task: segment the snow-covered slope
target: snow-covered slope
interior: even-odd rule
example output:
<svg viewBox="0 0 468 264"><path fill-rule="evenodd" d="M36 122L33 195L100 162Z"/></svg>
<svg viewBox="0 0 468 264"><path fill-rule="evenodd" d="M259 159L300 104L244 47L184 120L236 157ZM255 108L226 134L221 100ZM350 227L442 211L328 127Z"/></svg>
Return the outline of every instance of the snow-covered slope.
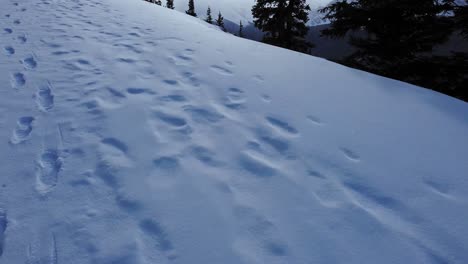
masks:
<svg viewBox="0 0 468 264"><path fill-rule="evenodd" d="M221 12L226 19L238 24L240 20L245 24L253 21L251 10L253 5L255 4L255 0L195 0L195 8L197 13L200 18L204 19L206 15L206 11L209 5L212 10L214 16ZM325 6L332 0L309 0L307 1L311 8L310 15L310 25L315 25L324 23L321 15L316 11L321 7ZM188 9L188 0L175 0L174 2L177 10L184 12Z"/></svg>
<svg viewBox="0 0 468 264"><path fill-rule="evenodd" d="M468 259L468 138L468 104L428 90L343 67L324 60L234 37L191 17L141 1L119 0L3 0L0 14L0 263L82 264L217 263L347 263L467 263Z"/></svg>

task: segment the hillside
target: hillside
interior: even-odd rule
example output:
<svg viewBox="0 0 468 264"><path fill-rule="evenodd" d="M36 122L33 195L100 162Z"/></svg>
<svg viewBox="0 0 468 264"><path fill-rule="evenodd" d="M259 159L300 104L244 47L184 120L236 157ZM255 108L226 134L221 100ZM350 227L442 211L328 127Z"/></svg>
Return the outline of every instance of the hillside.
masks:
<svg viewBox="0 0 468 264"><path fill-rule="evenodd" d="M312 263L381 264L400 263L465 264L468 259L468 162L468 104L429 90L348 68L322 59L235 37L192 17L139 0L4 0L0 13L0 264L89 264L212 263L235 264L268 263L307 264Z"/></svg>

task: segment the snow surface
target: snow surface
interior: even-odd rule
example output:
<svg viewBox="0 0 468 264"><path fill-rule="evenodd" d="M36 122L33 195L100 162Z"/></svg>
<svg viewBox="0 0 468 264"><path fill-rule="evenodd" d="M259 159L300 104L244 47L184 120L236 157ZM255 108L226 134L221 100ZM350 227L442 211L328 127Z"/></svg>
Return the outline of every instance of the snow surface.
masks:
<svg viewBox="0 0 468 264"><path fill-rule="evenodd" d="M255 0L194 0L197 16L203 19L206 17L206 13L208 6L211 8L214 19L215 19L220 11L222 13L224 18L238 24L240 20L245 24L253 21L252 13L251 11L252 7L255 3ZM319 14L317 10L331 2L333 0L307 0L307 2L311 8L309 15L310 18L309 25L316 25L325 23L321 14ZM188 0L175 0L174 2L176 10L183 12L188 9Z"/></svg>
<svg viewBox="0 0 468 264"><path fill-rule="evenodd" d="M425 89L351 69L317 58L234 37L199 20L143 1L89 0L3 0L0 15L0 263L60 264L234 263L373 263L468 263L468 104Z"/></svg>

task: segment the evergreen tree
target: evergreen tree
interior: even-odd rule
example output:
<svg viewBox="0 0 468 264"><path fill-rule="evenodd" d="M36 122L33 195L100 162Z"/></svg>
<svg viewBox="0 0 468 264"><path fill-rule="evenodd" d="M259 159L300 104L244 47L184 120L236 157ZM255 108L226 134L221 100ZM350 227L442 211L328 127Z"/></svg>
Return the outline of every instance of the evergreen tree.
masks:
<svg viewBox="0 0 468 264"><path fill-rule="evenodd" d="M363 31L351 38L350 43L359 50L351 56L348 61L361 67L377 70L390 74L393 70L400 71L397 64L405 63L414 60L416 55L425 52L430 52L435 44L443 43L450 36L452 24L448 16L441 16L440 14L451 10L453 0L372 0L358 0L351 2L341 0L321 9L320 12L325 13L325 18L331 21L331 27L322 31L322 35L334 37L342 37L349 31Z"/></svg>
<svg viewBox="0 0 468 264"><path fill-rule="evenodd" d="M350 43L358 50L342 61L346 65L436 90L468 101L467 89L468 85L468 75L459 69L468 68L468 56L460 53L455 53L451 56L435 56L432 52L434 46L446 42L453 32L454 26L463 24L463 9L454 7L454 0L358 0L352 1L340 0L320 10L331 23L330 27L322 31L322 35L333 37L344 37L347 33L351 33ZM455 10L455 20L452 14Z"/></svg>
<svg viewBox="0 0 468 264"><path fill-rule="evenodd" d="M154 0L154 3L161 6L162 4L161 0Z"/></svg>
<svg viewBox="0 0 468 264"><path fill-rule="evenodd" d="M211 14L211 10L210 7L208 7L207 12L206 18L205 20L206 22L211 24L213 23L213 19Z"/></svg>
<svg viewBox="0 0 468 264"><path fill-rule="evenodd" d="M224 19L221 13L222 12L219 12L218 17L216 21L216 23L222 30L226 32L226 29L224 23Z"/></svg>
<svg viewBox="0 0 468 264"><path fill-rule="evenodd" d="M256 0L256 4L253 6L252 11L255 26L265 33L263 41L270 44L298 51L303 52L309 52L312 45L305 40L308 30L307 23L309 19L308 14L310 8L308 4L306 4L306 0Z"/></svg>
<svg viewBox="0 0 468 264"><path fill-rule="evenodd" d="M188 11L187 9L186 14L196 17L197 17L197 15L195 11L195 9L194 0L189 0L188 7Z"/></svg>
<svg viewBox="0 0 468 264"><path fill-rule="evenodd" d="M455 19L457 27L461 30L462 35L467 39L468 39L468 0L465 0L465 5L460 5L456 6L455 11Z"/></svg>
<svg viewBox="0 0 468 264"><path fill-rule="evenodd" d="M166 5L166 7L170 9L174 9L174 0L167 0Z"/></svg>
<svg viewBox="0 0 468 264"><path fill-rule="evenodd" d="M243 26L242 21L240 21L239 28L238 36L240 37L244 37L243 32Z"/></svg>

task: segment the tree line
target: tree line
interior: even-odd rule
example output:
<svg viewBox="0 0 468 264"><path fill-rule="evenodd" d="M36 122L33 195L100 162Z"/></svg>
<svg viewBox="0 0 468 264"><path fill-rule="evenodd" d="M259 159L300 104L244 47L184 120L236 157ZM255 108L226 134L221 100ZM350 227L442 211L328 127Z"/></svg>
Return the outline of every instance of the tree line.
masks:
<svg viewBox="0 0 468 264"><path fill-rule="evenodd" d="M435 47L445 43L455 34L468 41L468 0L465 0L465 5L458 4L453 0L338 0L319 10L330 23L329 27L320 32L323 37L348 39L349 44L355 48L355 52L338 62L348 66L433 89L468 101L468 53L453 52L449 55L438 55L433 53ZM254 25L264 33L262 42L304 53L310 53L314 45L307 40L310 7L305 0L256 0L252 10ZM213 19L209 6L205 18L206 22L217 25L226 32L223 15L219 12L217 19ZM194 0L189 0L187 14L196 17ZM166 0L166 7L174 9L174 0ZM239 25L238 36L243 37L242 20ZM161 5L161 0L145 0Z"/></svg>
<svg viewBox="0 0 468 264"><path fill-rule="evenodd" d="M215 24L220 27L223 31L227 31L225 27L224 21L224 17L222 15L219 11L218 16L214 21L211 13L211 9L212 8L208 7L206 15L205 21L211 24ZM194 17L198 17L197 12L196 14L194 0L189 0L188 3L188 9L185 11L187 15L193 16ZM166 0L166 4L165 7L170 9L174 9L174 0ZM162 1L160 0L144 0L152 3L162 6ZM240 22L240 27L239 31L241 38L242 36L242 22Z"/></svg>
<svg viewBox="0 0 468 264"><path fill-rule="evenodd" d="M322 31L323 36L342 38L351 32L357 33L350 36L349 43L357 50L352 54L339 62L349 66L432 89L468 101L468 53L452 52L448 54L435 54L435 50L455 35L461 36L463 44L468 48L468 0L465 0L465 5L456 4L454 0L358 0L354 1L337 1L320 10L331 23L330 27Z"/></svg>

